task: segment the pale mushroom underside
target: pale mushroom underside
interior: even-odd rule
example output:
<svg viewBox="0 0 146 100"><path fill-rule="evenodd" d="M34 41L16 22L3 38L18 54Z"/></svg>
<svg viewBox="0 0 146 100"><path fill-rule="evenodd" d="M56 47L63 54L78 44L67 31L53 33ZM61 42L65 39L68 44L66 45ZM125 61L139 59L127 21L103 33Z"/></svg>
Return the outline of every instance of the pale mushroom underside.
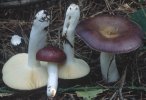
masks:
<svg viewBox="0 0 146 100"><path fill-rule="evenodd" d="M5 64L2 71L3 75L3 77L2 77L5 84L12 88L20 90L30 90L42 87L46 85L47 84L47 80L48 76L47 71L45 67L42 67L38 66L39 67L33 66L35 67L31 66L32 67L28 66L28 54L26 53L20 53L22 54L18 54L10 58ZM43 63L43 66L45 66L46 63Z"/></svg>
<svg viewBox="0 0 146 100"><path fill-rule="evenodd" d="M84 60L80 59L74 58L74 62L67 63L62 67L61 65L59 68L59 78L64 79L74 79L81 78L87 75L90 71L89 66Z"/></svg>

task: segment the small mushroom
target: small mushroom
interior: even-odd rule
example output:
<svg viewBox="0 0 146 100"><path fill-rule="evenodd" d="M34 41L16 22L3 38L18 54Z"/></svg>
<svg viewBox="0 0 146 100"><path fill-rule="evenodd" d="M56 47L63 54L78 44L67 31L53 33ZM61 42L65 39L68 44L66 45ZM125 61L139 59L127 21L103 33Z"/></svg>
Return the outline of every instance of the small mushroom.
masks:
<svg viewBox="0 0 146 100"><path fill-rule="evenodd" d="M67 59L64 65L60 67L59 68L59 78L64 79L74 79L83 77L87 75L90 71L89 65L84 61L85 60L79 59L74 57L74 31L77 24L79 20L80 15L80 11L79 6L75 4L71 4L68 8L66 12L66 15L64 23L63 28L62 36L64 40L63 47L63 49L67 57Z"/></svg>
<svg viewBox="0 0 146 100"><path fill-rule="evenodd" d="M47 31L45 30L44 29L49 26L49 16L46 12L46 10L40 10L36 15L33 24L30 34L29 44L28 49L28 54L26 53L20 53L13 56L4 64L2 71L3 76L2 77L5 84L10 87L15 89L22 90L30 90L42 87L46 85L47 83L47 81L48 75L45 67L41 67L41 66L40 62L36 60L36 53L39 49L43 48L46 44L46 39Z"/></svg>
<svg viewBox="0 0 146 100"><path fill-rule="evenodd" d="M105 15L100 15L95 17L86 19L81 21L80 22L77 26L76 29L76 33L89 47L93 49L101 52L100 57L101 70L103 78L108 82L114 82L118 80L119 79L119 75L115 59L115 54L123 53L127 53L132 51L135 50L141 46L142 42L142 38L143 32L139 26L135 23L126 18L121 17L117 16Z"/></svg>
<svg viewBox="0 0 146 100"><path fill-rule="evenodd" d="M23 38L18 35L13 35L11 39L11 44L15 46L19 45L21 42L21 38Z"/></svg>
<svg viewBox="0 0 146 100"><path fill-rule="evenodd" d="M48 70L48 77L47 92L47 96L49 96L54 97L56 93L58 85L58 64L62 64L66 59L66 56L64 52L60 49L56 47L50 46L43 48L38 51L36 55L36 59L40 61L43 61L48 62L48 68L47 66Z"/></svg>

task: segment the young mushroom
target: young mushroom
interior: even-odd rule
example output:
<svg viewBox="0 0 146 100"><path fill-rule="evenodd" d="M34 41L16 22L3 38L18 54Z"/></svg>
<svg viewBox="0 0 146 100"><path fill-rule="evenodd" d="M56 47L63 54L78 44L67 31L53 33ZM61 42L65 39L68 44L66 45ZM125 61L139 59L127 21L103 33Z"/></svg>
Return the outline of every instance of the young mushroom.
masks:
<svg viewBox="0 0 146 100"><path fill-rule="evenodd" d="M47 82L48 75L45 67L41 67L41 66L40 62L36 60L36 53L39 49L43 48L46 44L46 39L47 31L46 29L49 25L49 15L48 15L46 10L41 10L36 14L32 27L30 35L28 51L28 55L27 53L20 53L13 56L4 64L2 71L3 76L2 77L5 84L10 87L15 89L22 90L29 90L39 88L44 86L48 83Z"/></svg>
<svg viewBox="0 0 146 100"><path fill-rule="evenodd" d="M80 15L80 11L79 6L75 4L71 4L68 8L66 12L66 15L63 28L62 36L64 40L63 47L63 49L67 57L67 59L64 65L60 67L59 68L59 78L64 79L74 79L83 77L87 75L90 71L89 65L84 61L85 60L79 59L74 57L74 31L77 24L79 20Z"/></svg>
<svg viewBox="0 0 146 100"><path fill-rule="evenodd" d="M48 68L47 66L48 70L47 69L48 73L48 77L47 90L47 96L49 96L54 97L57 91L58 83L58 64L60 64L64 63L65 59L66 61L66 56L64 52L60 49L56 47L50 46L43 48L38 51L36 55L36 59L40 61L44 61L48 62Z"/></svg>
<svg viewBox="0 0 146 100"><path fill-rule="evenodd" d="M19 45L21 42L21 38L23 38L18 35L13 35L11 39L11 44L15 46Z"/></svg>
<svg viewBox="0 0 146 100"><path fill-rule="evenodd" d="M142 37L143 33L140 27L135 23L131 21L126 18L121 17L117 16L100 15L95 17L83 20L77 25L76 30L77 35L90 47L93 49L101 52L100 56L100 60L101 70L102 75L106 82L114 82L118 80L119 79L119 75L115 59L115 54L126 53L133 51L140 47L142 43Z"/></svg>

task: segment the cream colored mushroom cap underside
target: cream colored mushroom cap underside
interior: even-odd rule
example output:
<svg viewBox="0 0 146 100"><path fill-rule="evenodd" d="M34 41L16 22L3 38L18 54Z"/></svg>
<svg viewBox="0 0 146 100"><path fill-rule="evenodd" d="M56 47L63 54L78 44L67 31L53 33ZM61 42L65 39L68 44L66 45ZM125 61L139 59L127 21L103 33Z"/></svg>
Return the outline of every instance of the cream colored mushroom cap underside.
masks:
<svg viewBox="0 0 146 100"><path fill-rule="evenodd" d="M10 58L4 65L2 71L3 77L2 77L5 84L14 89L23 90L30 90L42 87L46 85L47 85L47 80L48 76L47 72L46 67L36 67L38 68L31 66L32 67L27 66L28 62L27 63L28 59L28 54L26 53L20 53L22 54L18 54ZM45 65L44 63L43 65Z"/></svg>
<svg viewBox="0 0 146 100"><path fill-rule="evenodd" d="M90 71L89 65L84 61L85 60L75 58L74 61L74 62L69 63L59 67L59 78L64 79L74 79L81 78L87 75Z"/></svg>

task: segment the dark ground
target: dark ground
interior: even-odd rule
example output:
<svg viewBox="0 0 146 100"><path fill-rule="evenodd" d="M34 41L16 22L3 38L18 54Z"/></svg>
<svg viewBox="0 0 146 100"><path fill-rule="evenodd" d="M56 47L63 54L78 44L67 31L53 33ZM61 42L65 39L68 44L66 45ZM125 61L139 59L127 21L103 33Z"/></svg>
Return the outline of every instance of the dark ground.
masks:
<svg viewBox="0 0 146 100"><path fill-rule="evenodd" d="M68 6L72 3L79 4L81 11L81 15L80 19L86 18L100 14L112 14L127 17L128 14L140 8L146 4L141 4L136 0L78 0L59 0L53 1L52 1L37 3L23 6L3 8L4 7L0 8L0 69L2 69L4 63L12 56L18 53L27 52L27 49L32 20L37 11L44 9L49 10L51 17L51 22L49 30L48 40L48 44L56 45L57 46L61 46L60 38L60 34L62 30L62 24L63 26L65 12ZM83 41L82 42L77 36L76 38L75 48L76 56L81 58L87 61L91 67L91 71L89 75L85 80L84 84L77 84L83 86L99 86L104 87L110 89L96 96L95 100L123 100L122 97L126 100L146 100L146 87L145 89L146 83L146 60L145 62L146 55L145 44L146 40L144 39L144 46L135 51L127 54L120 54L116 56L118 68L121 76L126 75L125 81L123 77L117 82L111 85L106 85L101 78L100 68L99 63L99 52L91 50L90 48L85 45ZM31 91L18 91L8 88L3 82L1 77L0 77L0 95L0 100L47 100L46 92L46 87L37 90ZM74 87L70 90L63 92L59 87L57 95L52 100L82 100L82 98L77 97L74 91ZM11 35L17 34L23 37L23 42L19 47L15 47L10 44ZM124 74L124 70L127 66L126 74ZM13 94L9 96L10 92L8 91L13 91ZM121 95L116 95L116 93L123 94ZM121 93L118 89L122 89ZM129 6L125 6L126 3ZM64 84L59 83L63 86Z"/></svg>

